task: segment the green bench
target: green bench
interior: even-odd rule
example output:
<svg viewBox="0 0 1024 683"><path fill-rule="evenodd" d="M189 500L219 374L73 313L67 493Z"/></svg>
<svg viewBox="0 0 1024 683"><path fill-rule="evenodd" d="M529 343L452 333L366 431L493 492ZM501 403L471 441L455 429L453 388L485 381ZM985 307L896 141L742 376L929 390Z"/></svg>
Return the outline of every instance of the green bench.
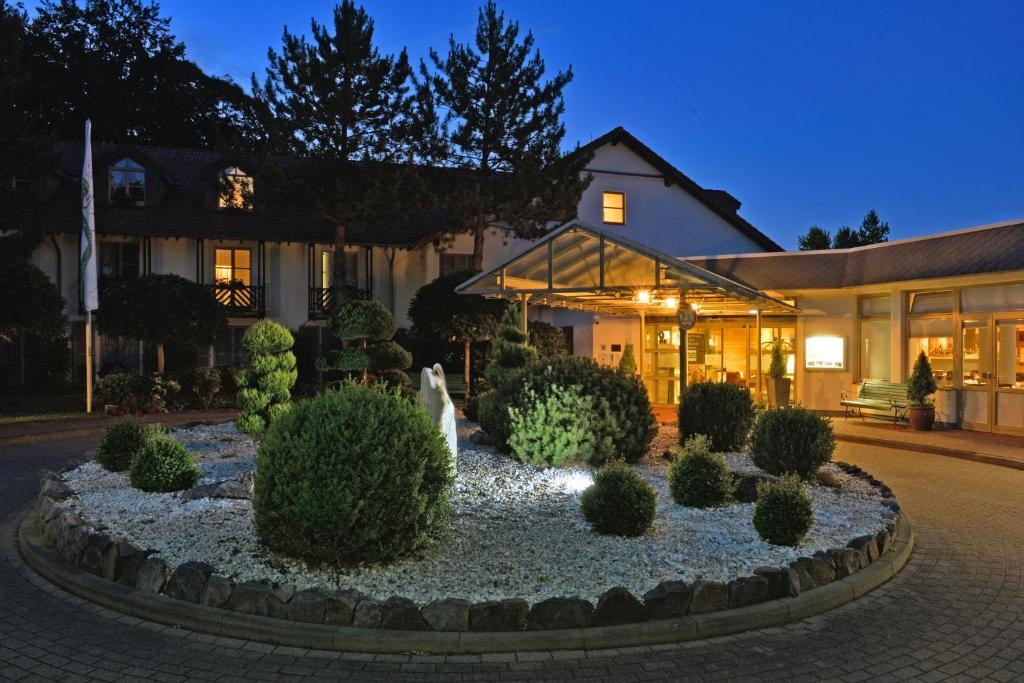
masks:
<svg viewBox="0 0 1024 683"><path fill-rule="evenodd" d="M846 391L841 392L841 404L846 412L846 420L852 415L858 415L863 419L867 417L877 417L888 420L891 415L895 425L901 420L906 419L909 406L907 400L907 385L903 383L896 383L873 380L864 380L858 396L851 399ZM890 414L873 414L864 415L864 409L883 411Z"/></svg>

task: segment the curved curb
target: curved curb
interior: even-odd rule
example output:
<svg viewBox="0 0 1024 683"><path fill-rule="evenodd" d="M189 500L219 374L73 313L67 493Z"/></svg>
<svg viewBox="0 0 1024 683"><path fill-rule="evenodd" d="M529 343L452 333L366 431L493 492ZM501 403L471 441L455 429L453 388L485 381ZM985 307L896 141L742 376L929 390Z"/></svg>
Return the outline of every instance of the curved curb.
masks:
<svg viewBox="0 0 1024 683"><path fill-rule="evenodd" d="M594 649L650 645L703 639L785 624L847 604L892 579L906 564L915 546L914 532L904 513L891 549L868 566L851 575L793 597L781 598L740 608L671 619L613 626L539 631L472 632L403 631L311 624L239 613L146 593L97 577L67 563L55 555L35 532L29 511L19 525L17 543L21 557L36 573L71 593L106 608L146 620L215 635L314 649L390 654L409 653L453 654Z"/></svg>

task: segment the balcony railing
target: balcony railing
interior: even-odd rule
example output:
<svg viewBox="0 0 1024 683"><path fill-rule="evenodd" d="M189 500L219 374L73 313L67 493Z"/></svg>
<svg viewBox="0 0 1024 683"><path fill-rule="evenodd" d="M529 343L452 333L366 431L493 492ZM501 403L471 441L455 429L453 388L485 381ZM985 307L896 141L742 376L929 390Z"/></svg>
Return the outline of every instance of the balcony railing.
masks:
<svg viewBox="0 0 1024 683"><path fill-rule="evenodd" d="M229 316L262 316L265 312L265 292L264 287L239 284L208 284L207 286L220 304L224 306Z"/></svg>
<svg viewBox="0 0 1024 683"><path fill-rule="evenodd" d="M328 317L335 304L336 297L334 288L322 288L310 287L309 292L309 319L320 319ZM349 299L358 300L367 300L372 299L372 294L369 290L352 287L346 287L346 295Z"/></svg>

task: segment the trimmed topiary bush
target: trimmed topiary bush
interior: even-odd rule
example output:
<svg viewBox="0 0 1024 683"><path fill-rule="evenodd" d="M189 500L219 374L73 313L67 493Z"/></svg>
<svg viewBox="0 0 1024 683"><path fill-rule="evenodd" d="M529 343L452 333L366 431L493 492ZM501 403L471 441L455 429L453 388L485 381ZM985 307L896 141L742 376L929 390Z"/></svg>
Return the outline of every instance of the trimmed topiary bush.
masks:
<svg viewBox="0 0 1024 683"><path fill-rule="evenodd" d="M624 347L618 366L618 371L624 374L631 375L635 375L637 371L637 365L635 357L633 344L627 343Z"/></svg>
<svg viewBox="0 0 1024 683"><path fill-rule="evenodd" d="M656 495L654 489L641 475L625 464L615 461L602 468L594 477L594 483L583 492L581 505L584 516L597 533L633 537L643 535L653 523L656 505Z"/></svg>
<svg viewBox="0 0 1024 683"><path fill-rule="evenodd" d="M243 338L243 343L249 354L250 360L249 367L235 374L235 378L239 388L236 399L240 414L236 424L239 431L259 437L282 409L276 406L290 403L292 388L297 380L296 359L291 349L295 339L287 328L269 319L263 319L248 328Z"/></svg>
<svg viewBox="0 0 1024 683"><path fill-rule="evenodd" d="M332 333L337 340L346 344L345 348L331 350L316 361L316 368L321 371L341 371L349 377L359 377L365 384L372 379L393 386L410 386L410 380L405 371L412 365L412 355L392 339L397 330L393 316L384 305L375 300L348 300L338 306L330 321Z"/></svg>
<svg viewBox="0 0 1024 683"><path fill-rule="evenodd" d="M536 363L528 367L521 375L519 388L510 397L502 392L495 392L498 397L504 396L507 403L521 409L528 401L527 391L531 389L540 396L549 385L577 386L580 395L591 399L589 421L594 440L593 452L589 459L592 464L601 464L610 459L623 459L628 462L635 462L645 454L657 430L657 424L645 389L637 377L620 373L613 369L600 366L588 357L570 356L551 361ZM498 435L492 434L497 441Z"/></svg>
<svg viewBox="0 0 1024 683"><path fill-rule="evenodd" d="M551 384L538 394L532 387L526 387L522 402L523 407L510 406L509 411L511 432L508 439L508 445L517 459L528 463L559 466L568 460L590 460L593 454L594 435L590 421L592 402L591 397L581 395L578 386L563 387L557 384Z"/></svg>
<svg viewBox="0 0 1024 683"><path fill-rule="evenodd" d="M527 335L522 330L519 306L512 305L506 309L502 318L497 337L492 345L491 359L485 371L485 376L488 383L495 390L503 389L514 384L525 367L537 359L538 355L536 350L527 344Z"/></svg>
<svg viewBox="0 0 1024 683"><path fill-rule="evenodd" d="M95 453L95 460L108 471L115 472L120 472L128 470L134 457L140 452L150 437L152 430L136 421L126 419L112 425L106 429Z"/></svg>
<svg viewBox="0 0 1024 683"><path fill-rule="evenodd" d="M692 507L704 508L722 505L726 503L732 498L735 487L733 476L722 455L710 452L710 439L704 435L696 435L687 440L681 451L681 457L671 466L669 480L672 497L679 504Z"/></svg>
<svg viewBox="0 0 1024 683"><path fill-rule="evenodd" d="M401 557L424 545L443 525L448 511L447 491L453 480L451 456L439 431L432 423L424 408L404 398L400 391L379 384L365 385L349 381L336 389L295 405L272 424L262 440L257 457L254 504L256 529L262 541L271 549L284 554L337 565L355 561L383 562Z"/></svg>
<svg viewBox="0 0 1024 683"><path fill-rule="evenodd" d="M812 480L819 468L830 460L835 449L835 440L830 419L818 415L806 409L796 406L766 410L758 419L751 434L750 445L752 459L759 468L771 474L780 475L793 473L805 480Z"/></svg>
<svg viewBox="0 0 1024 683"><path fill-rule="evenodd" d="M130 466L129 475L132 486L146 492L169 492L183 490L194 486L201 474L194 455L188 452L184 446L167 434L155 433L150 435L144 446L135 456Z"/></svg>
<svg viewBox="0 0 1024 683"><path fill-rule="evenodd" d="M925 407L932 404L929 397L936 392L937 386L931 366L927 355L924 351L920 351L915 361L911 375L907 383L907 396L909 404L916 407Z"/></svg>
<svg viewBox="0 0 1024 683"><path fill-rule="evenodd" d="M678 410L680 443L685 444L690 437L702 433L710 438L710 449L714 452L731 452L739 449L745 444L754 420L754 403L749 391L739 385L721 382L704 381L688 384L683 390Z"/></svg>
<svg viewBox="0 0 1024 683"><path fill-rule="evenodd" d="M774 545L797 546L813 525L813 504L800 478L794 475L785 475L776 482L765 481L757 483L758 499L755 504L753 516L753 523L760 537L765 541Z"/></svg>

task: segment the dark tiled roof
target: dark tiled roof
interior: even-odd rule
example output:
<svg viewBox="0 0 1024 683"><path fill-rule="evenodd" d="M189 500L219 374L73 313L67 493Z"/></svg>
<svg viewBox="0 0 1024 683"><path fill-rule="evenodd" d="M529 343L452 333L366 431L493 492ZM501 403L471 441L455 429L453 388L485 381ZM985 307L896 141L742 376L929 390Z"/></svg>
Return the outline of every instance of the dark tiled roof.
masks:
<svg viewBox="0 0 1024 683"><path fill-rule="evenodd" d="M625 129L619 126L581 147L580 152L589 153L607 144L623 144L663 174L668 182L676 183L726 221L767 251L783 251L782 247L736 213L740 205L739 201L723 190L707 190L699 185L666 160L652 150Z"/></svg>
<svg viewBox="0 0 1024 683"><path fill-rule="evenodd" d="M102 173L105 160L123 150L132 150L162 174L170 187L160 206L148 207L111 206L99 200L96 206L97 231L102 234L113 234L330 243L334 241L334 225L324 218L286 207L261 208L250 211L228 211L206 208L206 195L210 181L208 169L221 162L236 158L219 151L181 148L95 144L93 148L94 176ZM78 232L81 223L79 182L84 146L82 142L59 142L57 146L59 188L44 202L32 204L17 216L0 217L0 229L32 228L58 232ZM441 212L425 210L395 224L375 226L371 229L347 231L346 238L349 243L359 245L410 246L434 237L445 225Z"/></svg>
<svg viewBox="0 0 1024 683"><path fill-rule="evenodd" d="M850 249L783 253L779 254L723 256L691 258L687 261L760 290L827 289L984 273L1024 270L1024 220L983 226L977 228Z"/></svg>

